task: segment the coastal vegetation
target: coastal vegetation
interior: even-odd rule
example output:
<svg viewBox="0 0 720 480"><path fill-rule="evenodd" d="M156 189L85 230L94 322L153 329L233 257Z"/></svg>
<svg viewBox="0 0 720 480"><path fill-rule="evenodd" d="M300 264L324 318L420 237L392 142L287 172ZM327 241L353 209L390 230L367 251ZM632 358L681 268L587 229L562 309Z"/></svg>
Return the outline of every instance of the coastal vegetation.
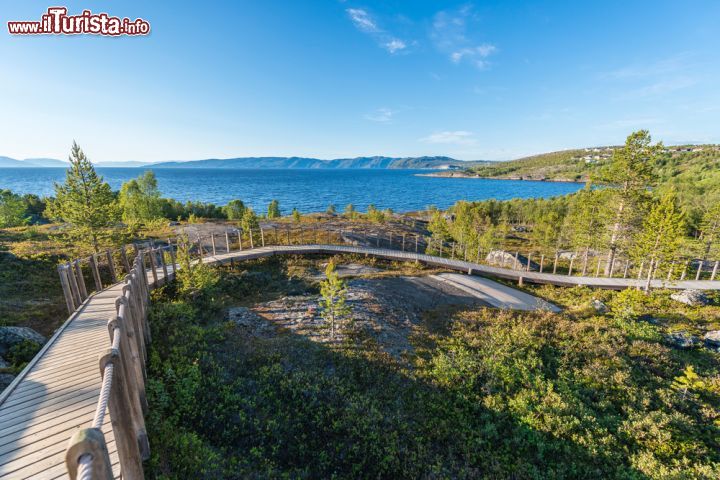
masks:
<svg viewBox="0 0 720 480"><path fill-rule="evenodd" d="M565 313L499 311L482 307L429 313L410 338L411 348L401 358L386 354L377 338L356 332L339 341L311 342L312 334L298 334L258 318L255 329L228 319L227 308L238 304L251 308L258 302L317 289L312 280L299 274L301 259L275 258L218 270L219 281L190 296L171 284L154 294L151 321L153 336L148 389L150 404L148 427L151 439L160 437L145 468L151 478L391 478L716 478L720 473L720 372L716 354L700 349L676 349L664 340L674 320L684 317L719 323L719 307L688 307L671 301L667 292L594 292L587 288L563 289L544 286L532 289L565 307ZM591 302L601 299L608 308L600 312ZM364 260L335 258L336 265Z"/></svg>
<svg viewBox="0 0 720 480"><path fill-rule="evenodd" d="M600 167L593 167L585 189L567 196L545 199L469 202L459 201L445 214L436 210L433 214L429 228L437 245L449 242L459 245L459 249L472 252L472 258L499 248L523 249L524 253L552 258L565 250L581 258L584 274L588 263L588 257L596 263L603 262L603 272L607 277L631 260L637 268L644 263L644 275L649 279L659 276L678 279L689 267L712 269L704 264L709 259L717 260L720 249L718 238L720 187L720 169L712 167L720 161L717 156L704 156L703 162L681 168L669 168L676 161L666 155L662 144L653 144L647 130L630 134L624 147L615 147L609 160Z"/></svg>

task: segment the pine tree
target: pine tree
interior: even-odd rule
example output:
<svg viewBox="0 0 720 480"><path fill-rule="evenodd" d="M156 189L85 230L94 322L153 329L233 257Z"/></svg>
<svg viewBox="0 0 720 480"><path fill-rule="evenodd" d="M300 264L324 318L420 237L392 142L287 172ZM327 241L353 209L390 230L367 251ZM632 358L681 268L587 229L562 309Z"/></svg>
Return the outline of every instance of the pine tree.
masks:
<svg viewBox="0 0 720 480"><path fill-rule="evenodd" d="M566 221L566 233L571 244L574 248L583 252L583 259L582 274L587 275L588 257L590 250L596 251L605 245L604 230L606 224L605 219L605 205L608 200L606 192L591 190L589 183L585 188L574 195Z"/></svg>
<svg viewBox="0 0 720 480"><path fill-rule="evenodd" d="M279 218L281 215L279 204L278 200L274 199L270 202L270 203L268 207L267 216L268 219L272 219Z"/></svg>
<svg viewBox="0 0 720 480"><path fill-rule="evenodd" d="M606 269L606 276L614 263L618 250L625 247L637 228L642 218L648 196L648 187L652 185L656 179L654 168L657 158L663 147L662 143L652 144L651 136L647 130L640 130L628 136L624 147L614 150L612 160L608 168L602 170L594 182L612 187L614 195L608 206L612 211L612 218L609 245L608 263Z"/></svg>
<svg viewBox="0 0 720 480"><path fill-rule="evenodd" d="M676 196L674 191L670 191L661 197L651 208L644 222L641 232L636 236L633 248L633 256L637 262L649 259L649 269L647 275L647 283L645 289L649 289L650 282L661 264L666 266L677 254L683 238L685 229L685 222L683 214L676 205Z"/></svg>
<svg viewBox="0 0 720 480"><path fill-rule="evenodd" d="M242 220L244 214L246 210L244 203L240 199L235 199L230 201L227 205L222 208L224 213L229 220Z"/></svg>
<svg viewBox="0 0 720 480"><path fill-rule="evenodd" d="M0 190L0 227L11 227L23 225L28 223L27 208L26 204L20 196L13 193L9 190Z"/></svg>
<svg viewBox="0 0 720 480"><path fill-rule="evenodd" d="M333 204L331 204L327 207L326 214L334 216L336 213L336 206Z"/></svg>
<svg viewBox="0 0 720 480"><path fill-rule="evenodd" d="M695 391L701 391L705 389L706 384L703 380L694 370L693 365L688 365L684 370L682 375L675 378L672 384L672 388L682 394L682 400L684 400Z"/></svg>
<svg viewBox="0 0 720 480"><path fill-rule="evenodd" d="M325 272L327 279L321 282L321 300L322 316L330 325L330 338L334 340L337 327L339 322L346 318L351 314L351 310L347 303L347 286L345 282L340 279L335 269L335 264L331 261L327 266Z"/></svg>
<svg viewBox="0 0 720 480"><path fill-rule="evenodd" d="M292 211L292 216L295 223L300 223L302 218L302 217L298 209L296 208L295 207Z"/></svg>
<svg viewBox="0 0 720 480"><path fill-rule="evenodd" d="M69 160L71 164L66 174L66 178L63 184L55 183L55 199L49 204L49 212L52 218L58 219L67 223L67 227L64 232L68 239L75 243L91 245L95 252L99 251L101 244L109 240L113 234L119 219L119 209L110 186L98 175L93 166L77 143L73 142L71 153Z"/></svg>

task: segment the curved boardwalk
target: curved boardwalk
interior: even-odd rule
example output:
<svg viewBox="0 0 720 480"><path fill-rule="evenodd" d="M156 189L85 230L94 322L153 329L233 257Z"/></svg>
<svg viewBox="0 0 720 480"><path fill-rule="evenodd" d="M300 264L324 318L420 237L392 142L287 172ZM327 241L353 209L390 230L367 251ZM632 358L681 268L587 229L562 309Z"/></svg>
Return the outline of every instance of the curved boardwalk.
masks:
<svg viewBox="0 0 720 480"><path fill-rule="evenodd" d="M122 294L122 282L113 285L87 298L48 342L32 362L0 396L0 479L40 478L44 479L67 478L65 463L65 451L70 437L78 429L88 426L92 421L100 390L101 378L98 362L98 355L107 349L109 338L107 321L115 312L115 299ZM611 278L576 277L504 269L410 252L342 245L298 245L264 247L210 256L203 259L207 263L226 263L283 254L362 254L395 261L416 261L451 270L518 281L522 277L523 281L564 286L587 285L594 287L621 289L645 284L642 280ZM652 282L652 287L720 289L720 282L700 281L666 282L658 280ZM115 475L119 477L119 464L109 415L103 426ZM157 272L161 280L163 272Z"/></svg>

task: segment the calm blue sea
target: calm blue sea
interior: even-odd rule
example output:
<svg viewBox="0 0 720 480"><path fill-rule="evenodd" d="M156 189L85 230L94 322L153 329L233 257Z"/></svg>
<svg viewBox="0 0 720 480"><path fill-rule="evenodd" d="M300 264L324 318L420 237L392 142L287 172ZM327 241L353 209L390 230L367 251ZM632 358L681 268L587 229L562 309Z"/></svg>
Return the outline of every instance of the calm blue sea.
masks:
<svg viewBox="0 0 720 480"><path fill-rule="evenodd" d="M277 199L284 214L297 207L302 213L324 211L331 202L340 210L350 203L363 212L370 203L381 209L390 208L399 212L423 209L431 205L444 209L459 200L474 200L548 197L570 193L582 188L582 184L548 182L421 177L414 174L428 172L416 170L284 170L194 169L154 169L163 196L183 201L191 200L224 204L233 199L240 199L262 213L272 199ZM53 182L63 182L65 172L63 168L46 168L28 169L0 168L0 189L9 189L17 193L53 194ZM141 174L147 168L97 168L115 191L124 182Z"/></svg>

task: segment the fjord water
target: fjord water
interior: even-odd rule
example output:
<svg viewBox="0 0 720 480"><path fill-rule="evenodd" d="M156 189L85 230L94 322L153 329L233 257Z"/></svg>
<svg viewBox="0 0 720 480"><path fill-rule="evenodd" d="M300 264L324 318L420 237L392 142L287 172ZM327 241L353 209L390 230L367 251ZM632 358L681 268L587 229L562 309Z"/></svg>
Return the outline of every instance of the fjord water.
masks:
<svg viewBox="0 0 720 480"><path fill-rule="evenodd" d="M389 208L401 212L423 209L431 205L446 209L458 200L473 200L524 198L544 198L570 193L582 188L582 184L551 182L425 177L416 174L429 172L425 170L340 169L322 170L287 169L283 170L255 169L154 169L162 196L185 202L189 200L224 204L233 199L240 199L262 213L273 198L279 200L283 214L297 207L302 213L324 211L329 204L335 204L340 212L349 202L363 212L370 203L381 209ZM65 170L61 168L38 168L30 169L0 168L0 189L9 189L17 193L32 193L44 196L53 194L53 183L64 181ZM98 167L98 171L115 191L123 182L138 176L149 168L106 168Z"/></svg>

